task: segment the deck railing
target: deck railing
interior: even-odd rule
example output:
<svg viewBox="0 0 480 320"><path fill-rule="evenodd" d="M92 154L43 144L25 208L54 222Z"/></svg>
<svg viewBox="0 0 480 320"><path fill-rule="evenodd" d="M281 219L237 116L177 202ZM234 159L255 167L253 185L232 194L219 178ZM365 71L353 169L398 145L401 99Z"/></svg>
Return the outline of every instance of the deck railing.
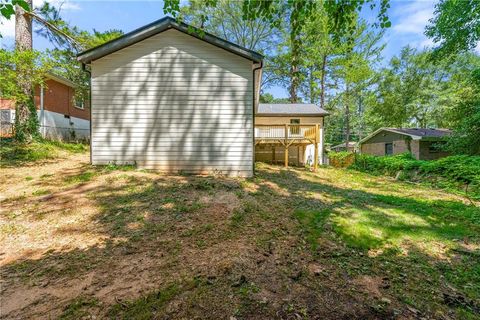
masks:
<svg viewBox="0 0 480 320"><path fill-rule="evenodd" d="M291 145L296 144L314 144L314 161L313 170L316 170L318 163L318 144L320 141L319 131L320 132L318 124L295 124L273 125L267 125L255 124L255 144L281 144L284 148L284 161L285 167L288 167L288 150Z"/></svg>
<svg viewBox="0 0 480 320"><path fill-rule="evenodd" d="M255 139L268 141L269 140L310 140L313 144L316 139L317 141L318 133L318 125L314 124L305 124L299 125L295 124L275 125L264 125L256 124L255 127Z"/></svg>

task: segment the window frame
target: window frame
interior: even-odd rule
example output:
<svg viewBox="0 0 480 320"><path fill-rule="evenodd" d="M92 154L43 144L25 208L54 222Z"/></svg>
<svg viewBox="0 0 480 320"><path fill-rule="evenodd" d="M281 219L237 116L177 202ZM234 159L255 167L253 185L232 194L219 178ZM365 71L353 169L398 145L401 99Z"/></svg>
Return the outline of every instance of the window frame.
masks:
<svg viewBox="0 0 480 320"><path fill-rule="evenodd" d="M83 95L80 97L74 96L73 101L73 106L78 109L83 110L85 109L85 98ZM80 106L78 105L79 99L81 103Z"/></svg>
<svg viewBox="0 0 480 320"><path fill-rule="evenodd" d="M385 156L389 156L393 155L394 150L393 149L393 142L389 142L391 143L385 143L384 150L384 152ZM390 152L392 153L388 153L388 150L392 151ZM390 145L390 149L389 147Z"/></svg>

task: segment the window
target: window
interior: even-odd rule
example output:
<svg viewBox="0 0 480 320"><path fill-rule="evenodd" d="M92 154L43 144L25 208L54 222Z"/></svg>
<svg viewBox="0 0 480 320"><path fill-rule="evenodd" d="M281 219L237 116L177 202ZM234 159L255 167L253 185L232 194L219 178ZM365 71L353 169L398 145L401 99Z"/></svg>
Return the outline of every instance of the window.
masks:
<svg viewBox="0 0 480 320"><path fill-rule="evenodd" d="M385 146L385 155L393 155L393 143L386 143Z"/></svg>
<svg viewBox="0 0 480 320"><path fill-rule="evenodd" d="M74 99L74 105L75 107L80 109L84 109L84 97L82 96L75 96Z"/></svg>
<svg viewBox="0 0 480 320"><path fill-rule="evenodd" d="M298 126L291 126L290 129L290 134L299 134L300 132L300 127ZM300 119L290 119L290 124L293 125L299 125L300 123Z"/></svg>

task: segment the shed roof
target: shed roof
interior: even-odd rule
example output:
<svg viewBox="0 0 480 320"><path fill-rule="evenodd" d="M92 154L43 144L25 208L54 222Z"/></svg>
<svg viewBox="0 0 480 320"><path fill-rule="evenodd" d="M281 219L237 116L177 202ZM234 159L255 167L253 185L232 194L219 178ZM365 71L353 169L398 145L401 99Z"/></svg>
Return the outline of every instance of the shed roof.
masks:
<svg viewBox="0 0 480 320"><path fill-rule="evenodd" d="M120 37L93 48L89 49L78 54L76 59L86 64L92 61L100 58L150 37L170 29L174 29L211 44L245 58L255 62L260 62L264 59L262 55L254 51L245 48L228 41L207 33L202 30L178 21L170 17L165 17L142 27L134 30Z"/></svg>
<svg viewBox="0 0 480 320"><path fill-rule="evenodd" d="M70 87L74 88L78 86L77 84L66 78L57 74L55 74L51 72L47 72L46 74L46 78L50 79L63 84Z"/></svg>
<svg viewBox="0 0 480 320"><path fill-rule="evenodd" d="M278 116L324 116L329 114L327 111L314 104L291 103L274 104L264 103L260 103L258 109L257 115Z"/></svg>
<svg viewBox="0 0 480 320"><path fill-rule="evenodd" d="M337 148L345 148L346 144L345 142L331 147L332 149ZM348 146L351 147L355 147L357 143L358 142L351 141L349 141Z"/></svg>
<svg viewBox="0 0 480 320"><path fill-rule="evenodd" d="M390 129L399 133L401 133L413 136L426 137L432 138L433 137L443 137L451 135L452 131L448 129L444 129L440 128L439 129L427 128L390 128Z"/></svg>
<svg viewBox="0 0 480 320"><path fill-rule="evenodd" d="M359 141L359 144L363 143L367 141L371 138L375 136L382 131L387 131L404 135L409 136L414 140L439 140L452 134L452 132L450 129L436 128L438 129L428 128L380 128L374 132L363 139Z"/></svg>

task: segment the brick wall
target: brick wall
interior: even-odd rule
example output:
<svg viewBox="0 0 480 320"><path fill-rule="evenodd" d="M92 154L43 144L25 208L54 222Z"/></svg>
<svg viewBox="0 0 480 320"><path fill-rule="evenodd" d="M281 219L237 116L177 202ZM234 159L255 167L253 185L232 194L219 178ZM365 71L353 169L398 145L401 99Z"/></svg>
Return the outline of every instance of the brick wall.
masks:
<svg viewBox="0 0 480 320"><path fill-rule="evenodd" d="M441 151L431 152L430 150L430 146L439 142L425 141L421 141L419 144L419 158L417 159L424 160L434 160L451 155L447 152Z"/></svg>
<svg viewBox="0 0 480 320"><path fill-rule="evenodd" d="M55 112L62 114L87 120L90 120L90 112L88 103L84 104L84 109L79 109L74 106L74 101L75 89L54 80L49 79L45 82L44 91L44 110ZM40 108L40 89L38 86L35 91L35 104L38 110Z"/></svg>

